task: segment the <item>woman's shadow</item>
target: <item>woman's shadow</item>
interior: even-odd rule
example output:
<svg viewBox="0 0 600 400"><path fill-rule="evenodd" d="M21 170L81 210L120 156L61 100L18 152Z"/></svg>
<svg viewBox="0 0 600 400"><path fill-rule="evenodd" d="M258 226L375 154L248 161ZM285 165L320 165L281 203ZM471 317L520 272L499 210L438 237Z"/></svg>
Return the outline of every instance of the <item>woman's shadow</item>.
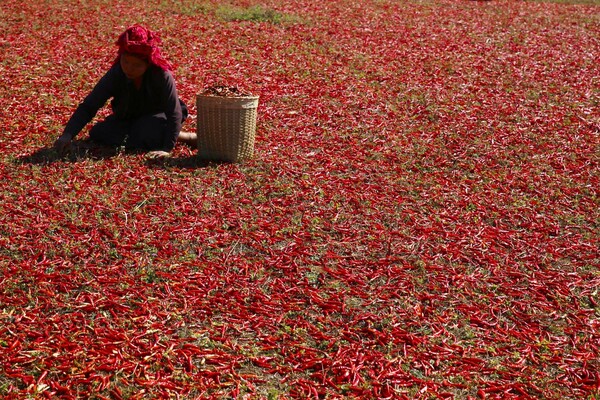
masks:
<svg viewBox="0 0 600 400"><path fill-rule="evenodd" d="M60 161L63 162L78 162L86 159L101 160L111 158L119 154L120 150L116 148L101 146L92 143L88 140L73 140L68 149L64 151L58 151L54 146L40 148L32 153L18 157L16 162L27 164L45 165Z"/></svg>

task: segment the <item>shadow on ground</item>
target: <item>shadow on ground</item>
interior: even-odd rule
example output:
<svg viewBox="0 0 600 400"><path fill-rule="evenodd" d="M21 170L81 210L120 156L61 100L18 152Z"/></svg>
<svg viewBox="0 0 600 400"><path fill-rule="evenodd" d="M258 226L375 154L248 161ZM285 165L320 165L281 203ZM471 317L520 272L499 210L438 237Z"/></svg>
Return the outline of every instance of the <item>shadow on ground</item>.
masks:
<svg viewBox="0 0 600 400"><path fill-rule="evenodd" d="M22 164L45 165L51 164L55 162L79 162L83 160L102 160L111 158L121 154L139 154L139 152L133 151L126 151L121 148L108 147L102 146L92 143L88 140L74 140L67 151L61 152L57 151L54 147L44 147L37 150L30 154L23 155L17 158L16 162ZM212 167L222 164L222 162L205 160L194 154L189 156L181 157L158 159L147 158L146 165L156 168L170 168L193 169Z"/></svg>
<svg viewBox="0 0 600 400"><path fill-rule="evenodd" d="M224 163L213 161L205 160L200 158L195 155L190 156L173 158L157 159L149 159L145 162L151 167L166 168L194 169L215 167Z"/></svg>
<svg viewBox="0 0 600 400"><path fill-rule="evenodd" d="M63 152L59 152L53 147L44 147L37 150L30 154L24 155L17 158L17 163L43 165L50 164L58 161L67 162L77 162L86 159L100 160L110 158L116 156L121 150L114 148L97 146L93 145L87 140L74 140L71 144L69 149Z"/></svg>

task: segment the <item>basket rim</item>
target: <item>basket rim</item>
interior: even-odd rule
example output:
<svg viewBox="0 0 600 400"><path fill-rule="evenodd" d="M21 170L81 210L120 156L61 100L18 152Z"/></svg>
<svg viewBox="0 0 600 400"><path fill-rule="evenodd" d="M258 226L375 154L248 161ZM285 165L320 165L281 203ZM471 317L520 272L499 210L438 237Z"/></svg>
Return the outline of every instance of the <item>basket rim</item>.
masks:
<svg viewBox="0 0 600 400"><path fill-rule="evenodd" d="M197 97L217 98L226 100L227 99L256 99L260 97L259 95L255 95L237 96L222 96L218 95L204 94L201 93L197 94Z"/></svg>

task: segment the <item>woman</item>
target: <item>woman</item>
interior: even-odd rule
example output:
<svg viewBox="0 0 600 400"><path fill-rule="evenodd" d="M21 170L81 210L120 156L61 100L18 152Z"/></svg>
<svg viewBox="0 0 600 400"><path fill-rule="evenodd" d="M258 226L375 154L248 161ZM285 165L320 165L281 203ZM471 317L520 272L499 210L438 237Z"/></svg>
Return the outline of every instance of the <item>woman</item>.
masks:
<svg viewBox="0 0 600 400"><path fill-rule="evenodd" d="M168 157L176 142L180 141L193 146L197 137L194 133L181 133L181 127L188 115L187 107L179 98L169 62L161 54L159 46L160 40L157 34L139 25L134 25L121 34L116 43L118 47L118 56L110 70L103 76L90 93L77 108L65 127L63 133L55 142L55 148L62 152L68 148L73 138L92 120L99 110L111 98L112 114L92 127L89 134L92 141L109 146L119 146L124 145L126 149L148 151L150 157Z"/></svg>

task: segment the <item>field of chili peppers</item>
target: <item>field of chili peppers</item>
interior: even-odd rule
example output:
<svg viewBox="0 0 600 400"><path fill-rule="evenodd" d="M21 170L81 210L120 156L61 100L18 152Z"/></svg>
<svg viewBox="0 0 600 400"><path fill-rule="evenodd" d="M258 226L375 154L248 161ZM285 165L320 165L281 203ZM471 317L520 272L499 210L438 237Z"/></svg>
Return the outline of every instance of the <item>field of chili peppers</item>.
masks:
<svg viewBox="0 0 600 400"><path fill-rule="evenodd" d="M7 399L43 398L142 399L160 398L329 399L597 399L600 395L600 199L600 5L594 1L331 0L327 1L235 0L224 1L2 0L0 10L0 218L0 397ZM195 116L195 95L212 84L234 86L261 96L255 157L244 164L205 164L197 161L193 150L176 146L172 159L156 163L139 154L78 149L61 159L50 148L74 109L114 60L117 34L138 21L162 34L164 52L174 64L180 94ZM192 117L183 129L196 129Z"/></svg>

